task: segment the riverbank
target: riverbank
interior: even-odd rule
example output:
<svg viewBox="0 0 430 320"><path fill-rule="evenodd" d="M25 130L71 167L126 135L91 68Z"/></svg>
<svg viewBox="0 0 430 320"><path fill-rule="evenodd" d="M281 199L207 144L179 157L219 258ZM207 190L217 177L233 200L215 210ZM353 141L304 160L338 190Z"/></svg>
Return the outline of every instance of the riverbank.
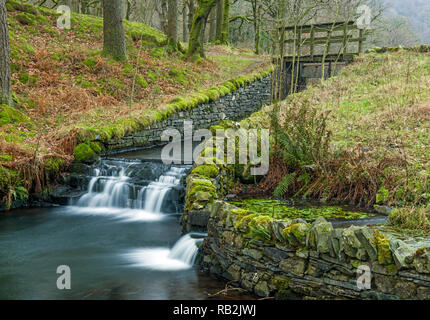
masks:
<svg viewBox="0 0 430 320"><path fill-rule="evenodd" d="M14 107L0 106L0 201L8 207L14 202L27 202L36 194L42 198L58 180L62 180L61 175L73 160L85 161L84 157L93 157L103 151L103 143L121 139L132 133L146 129L180 111L187 112L200 104L216 100L259 78L268 70L267 57L257 56L227 47L215 47L209 51L208 60L188 61L181 52L173 51L167 44L167 37L161 32L143 24L125 21L128 55L128 61L121 64L102 55L102 18L72 13L72 26L70 30L59 30L56 25L58 14L54 11L13 0L7 0L11 50L12 89L15 103ZM210 55L211 50L217 53Z"/></svg>

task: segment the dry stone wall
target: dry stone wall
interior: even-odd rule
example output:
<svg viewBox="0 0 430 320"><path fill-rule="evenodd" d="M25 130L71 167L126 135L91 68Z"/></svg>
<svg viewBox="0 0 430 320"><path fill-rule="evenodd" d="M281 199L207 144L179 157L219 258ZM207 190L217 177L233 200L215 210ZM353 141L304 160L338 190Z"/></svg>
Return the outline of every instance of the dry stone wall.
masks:
<svg viewBox="0 0 430 320"><path fill-rule="evenodd" d="M110 151L131 148L146 146L160 143L162 134L167 129L178 129L183 135L184 127L184 120L189 120L193 121L193 126L195 130L210 127L225 119L237 121L257 111L264 105L270 104L271 100L272 82L271 74L260 80L257 80L215 101L199 105L191 109L178 112L163 120L140 131L136 132L121 139L113 139L107 143L106 149Z"/></svg>

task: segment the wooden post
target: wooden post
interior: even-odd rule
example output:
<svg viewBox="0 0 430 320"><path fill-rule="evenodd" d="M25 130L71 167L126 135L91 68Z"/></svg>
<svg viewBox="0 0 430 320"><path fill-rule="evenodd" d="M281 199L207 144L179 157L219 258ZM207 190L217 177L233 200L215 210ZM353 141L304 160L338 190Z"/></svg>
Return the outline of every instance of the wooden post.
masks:
<svg viewBox="0 0 430 320"><path fill-rule="evenodd" d="M343 55L345 55L347 51L346 49L347 47L347 34L348 26L348 22L345 22L344 27L344 33L343 46L343 50L342 48Z"/></svg>
<svg viewBox="0 0 430 320"><path fill-rule="evenodd" d="M329 55L330 53L331 45L330 40L331 42L331 30L330 30L328 31L327 32L327 39L328 37L327 46L327 50L326 55Z"/></svg>
<svg viewBox="0 0 430 320"><path fill-rule="evenodd" d="M312 58L313 60L314 54L314 42L315 36L314 25L311 26L311 31L310 48L310 55Z"/></svg>
<svg viewBox="0 0 430 320"><path fill-rule="evenodd" d="M363 35L363 29L360 29L359 32L359 50L358 48L359 54L362 54L363 52L363 43L362 39Z"/></svg>

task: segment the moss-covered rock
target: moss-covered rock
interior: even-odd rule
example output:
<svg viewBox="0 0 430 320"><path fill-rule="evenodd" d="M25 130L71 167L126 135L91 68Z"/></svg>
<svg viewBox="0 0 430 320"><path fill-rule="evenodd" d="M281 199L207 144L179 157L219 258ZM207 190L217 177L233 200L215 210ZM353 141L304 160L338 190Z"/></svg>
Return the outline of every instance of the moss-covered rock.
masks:
<svg viewBox="0 0 430 320"><path fill-rule="evenodd" d="M80 143L75 149L73 155L75 157L75 161L79 162L88 163L94 163L97 159L98 157L96 153L89 145L85 143Z"/></svg>
<svg viewBox="0 0 430 320"><path fill-rule="evenodd" d="M309 232L309 229L310 225L306 223L295 223L297 224L292 224L284 229L282 233L284 238L290 245L295 246L304 246L306 243L307 236Z"/></svg>
<svg viewBox="0 0 430 320"><path fill-rule="evenodd" d="M215 178L219 173L219 168L215 165L201 165L193 169L192 174L195 174L203 176L210 178Z"/></svg>
<svg viewBox="0 0 430 320"><path fill-rule="evenodd" d="M382 265L390 265L394 263L393 257L389 245L389 239L382 233L381 233L378 229L374 230L374 237L375 245L377 249L378 257L378 263Z"/></svg>

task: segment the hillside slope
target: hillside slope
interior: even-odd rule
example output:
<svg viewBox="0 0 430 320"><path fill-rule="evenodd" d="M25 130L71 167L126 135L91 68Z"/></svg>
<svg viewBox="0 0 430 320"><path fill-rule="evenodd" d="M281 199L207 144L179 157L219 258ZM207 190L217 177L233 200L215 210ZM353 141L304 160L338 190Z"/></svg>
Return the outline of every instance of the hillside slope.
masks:
<svg viewBox="0 0 430 320"><path fill-rule="evenodd" d="M125 21L128 60L125 64L116 62L102 55L103 43L103 22L101 18L72 13L71 30L62 30L56 27L59 14L54 11L13 0L7 0L11 58L12 87L15 107L0 106L0 202L26 196L26 188L40 192L65 164L73 160L73 151L82 131L89 130L100 130L109 137L120 137L135 129L158 119L175 110L176 106L171 104L175 97L187 96L191 93L200 92L199 97L206 98L205 91L234 77L260 70L267 58L248 55L227 47L217 48L218 54L209 56L208 60L187 61L180 52L173 52L167 44L166 36L159 31L143 24Z"/></svg>
<svg viewBox="0 0 430 320"><path fill-rule="evenodd" d="M249 194L253 190L256 197L269 196L302 199L317 199L364 206L394 206L407 208L394 211L391 219L397 224L408 228L430 230L430 48L422 47L415 50L397 50L393 52L377 53L384 50L377 50L357 58L355 62L342 70L339 75L291 96L277 105L269 107L243 121L243 125L260 127L271 123L272 135L271 165L269 173L258 185L241 187ZM241 189L237 186L233 194Z"/></svg>

